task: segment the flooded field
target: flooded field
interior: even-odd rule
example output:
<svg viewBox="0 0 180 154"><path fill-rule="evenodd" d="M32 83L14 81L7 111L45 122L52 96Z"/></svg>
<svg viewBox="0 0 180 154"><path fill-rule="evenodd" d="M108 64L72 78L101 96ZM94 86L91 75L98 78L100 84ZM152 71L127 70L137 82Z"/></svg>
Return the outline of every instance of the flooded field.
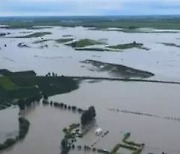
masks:
<svg viewBox="0 0 180 154"><path fill-rule="evenodd" d="M55 72L59 75L75 75L98 76L108 76L106 72L100 73L94 72L88 69L82 64L79 62L81 61L89 59L103 62L119 64L154 73L156 78L160 79L179 80L178 74L180 74L179 69L179 48L175 46L167 46L162 43L173 43L179 46L179 39L177 39L180 31L176 30L176 33L170 33L165 30L160 30L155 33L128 33L116 31L90 30L87 28L80 27L70 28L57 27L45 28L33 30L21 29L0 29L1 31L6 33L9 32L10 34L4 37L0 37L0 44L1 50L0 59L0 68L6 68L12 71L29 70L33 70L40 75L44 75L48 72ZM78 51L71 47L67 46L62 43L58 43L54 40L71 37L69 38L73 37L75 40L88 38L89 39L105 41L107 45L113 45L131 43L134 41L141 43L150 50L149 51L136 48L132 48L120 50L115 52L104 51ZM52 33L41 37L21 38L15 38L19 36L24 37L35 32L48 32ZM22 47L18 47L19 42L26 45ZM32 42L39 41L43 40L50 40L37 43ZM98 46L102 47L102 45L94 45ZM5 47L5 43L7 46Z"/></svg>
<svg viewBox="0 0 180 154"><path fill-rule="evenodd" d="M0 32L9 34L0 37L0 69L7 69L11 71L19 71L34 70L39 75L45 75L49 72L57 73L58 76L62 75L69 76L82 76L118 78L144 78L167 81L180 81L180 68L179 37L180 30L168 30L141 29L141 32L132 33L111 29L99 30L81 27L61 27L56 26L37 29L8 29L0 28ZM74 105L86 109L92 105L96 107L97 117L94 125L90 130L83 138L77 140L77 144L82 145L86 144L91 145L97 140L95 147L111 151L114 146L121 140L126 132L131 132L130 139L139 143L145 143L145 148L142 153L147 154L151 153L160 154L164 151L170 154L179 154L180 150L179 146L180 140L180 136L178 132L180 129L180 118L179 109L180 107L179 98L180 85L154 83L134 82L84 80L80 82L80 88L69 93L52 96L48 99L51 101L63 102L70 105ZM5 154L30 154L34 153L43 154L59 154L61 150L60 143L63 137L63 128L75 122L80 123L80 115L40 103L33 106L26 110L23 114L29 121L31 125L27 136L22 140L9 149L0 153ZM11 107L0 111L0 143L6 140L6 138L15 136L18 132L18 117L19 109ZM90 46L94 50L76 50L75 47L67 45L67 41L71 41L75 41L83 39L91 39ZM94 132L99 127L105 131L109 131L108 135L101 139L98 139ZM114 46L120 44L125 44L122 49L114 51L106 51L107 46ZM127 76L120 73L112 73L119 71L117 67L122 65L127 67L126 71ZM93 153L75 149L69 152L70 154ZM142 48L132 47L134 41L142 44L148 51ZM97 63L99 68L93 67L88 61ZM129 154L125 149L119 149L121 154ZM103 51L96 51L95 48L102 49ZM100 41L102 43L93 42L92 40ZM135 73L140 70L139 76ZM142 75L141 72L149 74ZM131 76L128 74L136 74ZM92 42L97 44L93 45Z"/></svg>

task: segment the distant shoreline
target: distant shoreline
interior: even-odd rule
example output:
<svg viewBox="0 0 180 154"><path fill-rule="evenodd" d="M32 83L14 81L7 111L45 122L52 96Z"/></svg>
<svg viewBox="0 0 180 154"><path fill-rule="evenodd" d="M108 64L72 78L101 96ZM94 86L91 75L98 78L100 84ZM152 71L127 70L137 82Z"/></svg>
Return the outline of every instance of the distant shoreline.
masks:
<svg viewBox="0 0 180 154"><path fill-rule="evenodd" d="M123 28L133 30L131 29L141 28L145 28L166 29L180 29L180 15L146 15L136 16L125 15L123 16L8 16L0 17L0 25L7 25L9 29L10 28L31 28L34 26L57 26L70 27L81 26L86 27L107 28Z"/></svg>

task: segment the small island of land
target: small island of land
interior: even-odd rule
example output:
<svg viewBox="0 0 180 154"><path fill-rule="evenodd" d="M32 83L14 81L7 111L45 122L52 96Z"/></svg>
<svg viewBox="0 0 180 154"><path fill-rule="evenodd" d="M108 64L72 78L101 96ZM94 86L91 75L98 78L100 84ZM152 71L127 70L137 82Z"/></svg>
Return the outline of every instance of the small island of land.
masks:
<svg viewBox="0 0 180 154"><path fill-rule="evenodd" d="M125 49L136 48L140 49L149 50L148 48L144 47L142 43L137 43L135 40L134 42L125 44L111 45L107 46L107 48L114 49Z"/></svg>
<svg viewBox="0 0 180 154"><path fill-rule="evenodd" d="M69 43L65 44L74 48L80 48L90 46L96 45L100 45L104 43L101 42L96 40L88 39L83 39Z"/></svg>
<svg viewBox="0 0 180 154"><path fill-rule="evenodd" d="M90 64L94 67L92 69L99 72L107 72L113 75L114 76L116 76L125 78L129 79L127 78L148 78L154 76L154 74L150 72L137 69L136 69L122 65L118 64L109 63L93 60L84 60L86 61L81 61L83 62L81 63Z"/></svg>

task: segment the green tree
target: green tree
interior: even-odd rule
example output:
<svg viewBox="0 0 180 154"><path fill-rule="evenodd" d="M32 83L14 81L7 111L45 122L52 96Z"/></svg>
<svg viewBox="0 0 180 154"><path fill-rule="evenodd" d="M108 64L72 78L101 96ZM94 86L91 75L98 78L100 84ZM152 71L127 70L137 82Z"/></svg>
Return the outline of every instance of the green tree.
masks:
<svg viewBox="0 0 180 154"><path fill-rule="evenodd" d="M90 106L92 107L88 107L90 108L88 109L91 115L91 118L95 118L96 117L96 113L95 108L94 106Z"/></svg>
<svg viewBox="0 0 180 154"><path fill-rule="evenodd" d="M96 116L96 112L94 106L90 106L92 107L88 107L90 108L84 112L81 117L81 124L84 125L88 124L89 122L93 120Z"/></svg>

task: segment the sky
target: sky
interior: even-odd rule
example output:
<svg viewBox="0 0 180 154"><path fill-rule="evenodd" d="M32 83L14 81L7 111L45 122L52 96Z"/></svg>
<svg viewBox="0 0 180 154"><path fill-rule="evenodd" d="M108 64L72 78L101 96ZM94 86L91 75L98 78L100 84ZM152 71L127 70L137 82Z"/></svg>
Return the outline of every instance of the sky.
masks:
<svg viewBox="0 0 180 154"><path fill-rule="evenodd" d="M0 0L0 16L66 16L71 15L69 16L74 16L99 15L97 16L104 15L180 15L180 0Z"/></svg>

